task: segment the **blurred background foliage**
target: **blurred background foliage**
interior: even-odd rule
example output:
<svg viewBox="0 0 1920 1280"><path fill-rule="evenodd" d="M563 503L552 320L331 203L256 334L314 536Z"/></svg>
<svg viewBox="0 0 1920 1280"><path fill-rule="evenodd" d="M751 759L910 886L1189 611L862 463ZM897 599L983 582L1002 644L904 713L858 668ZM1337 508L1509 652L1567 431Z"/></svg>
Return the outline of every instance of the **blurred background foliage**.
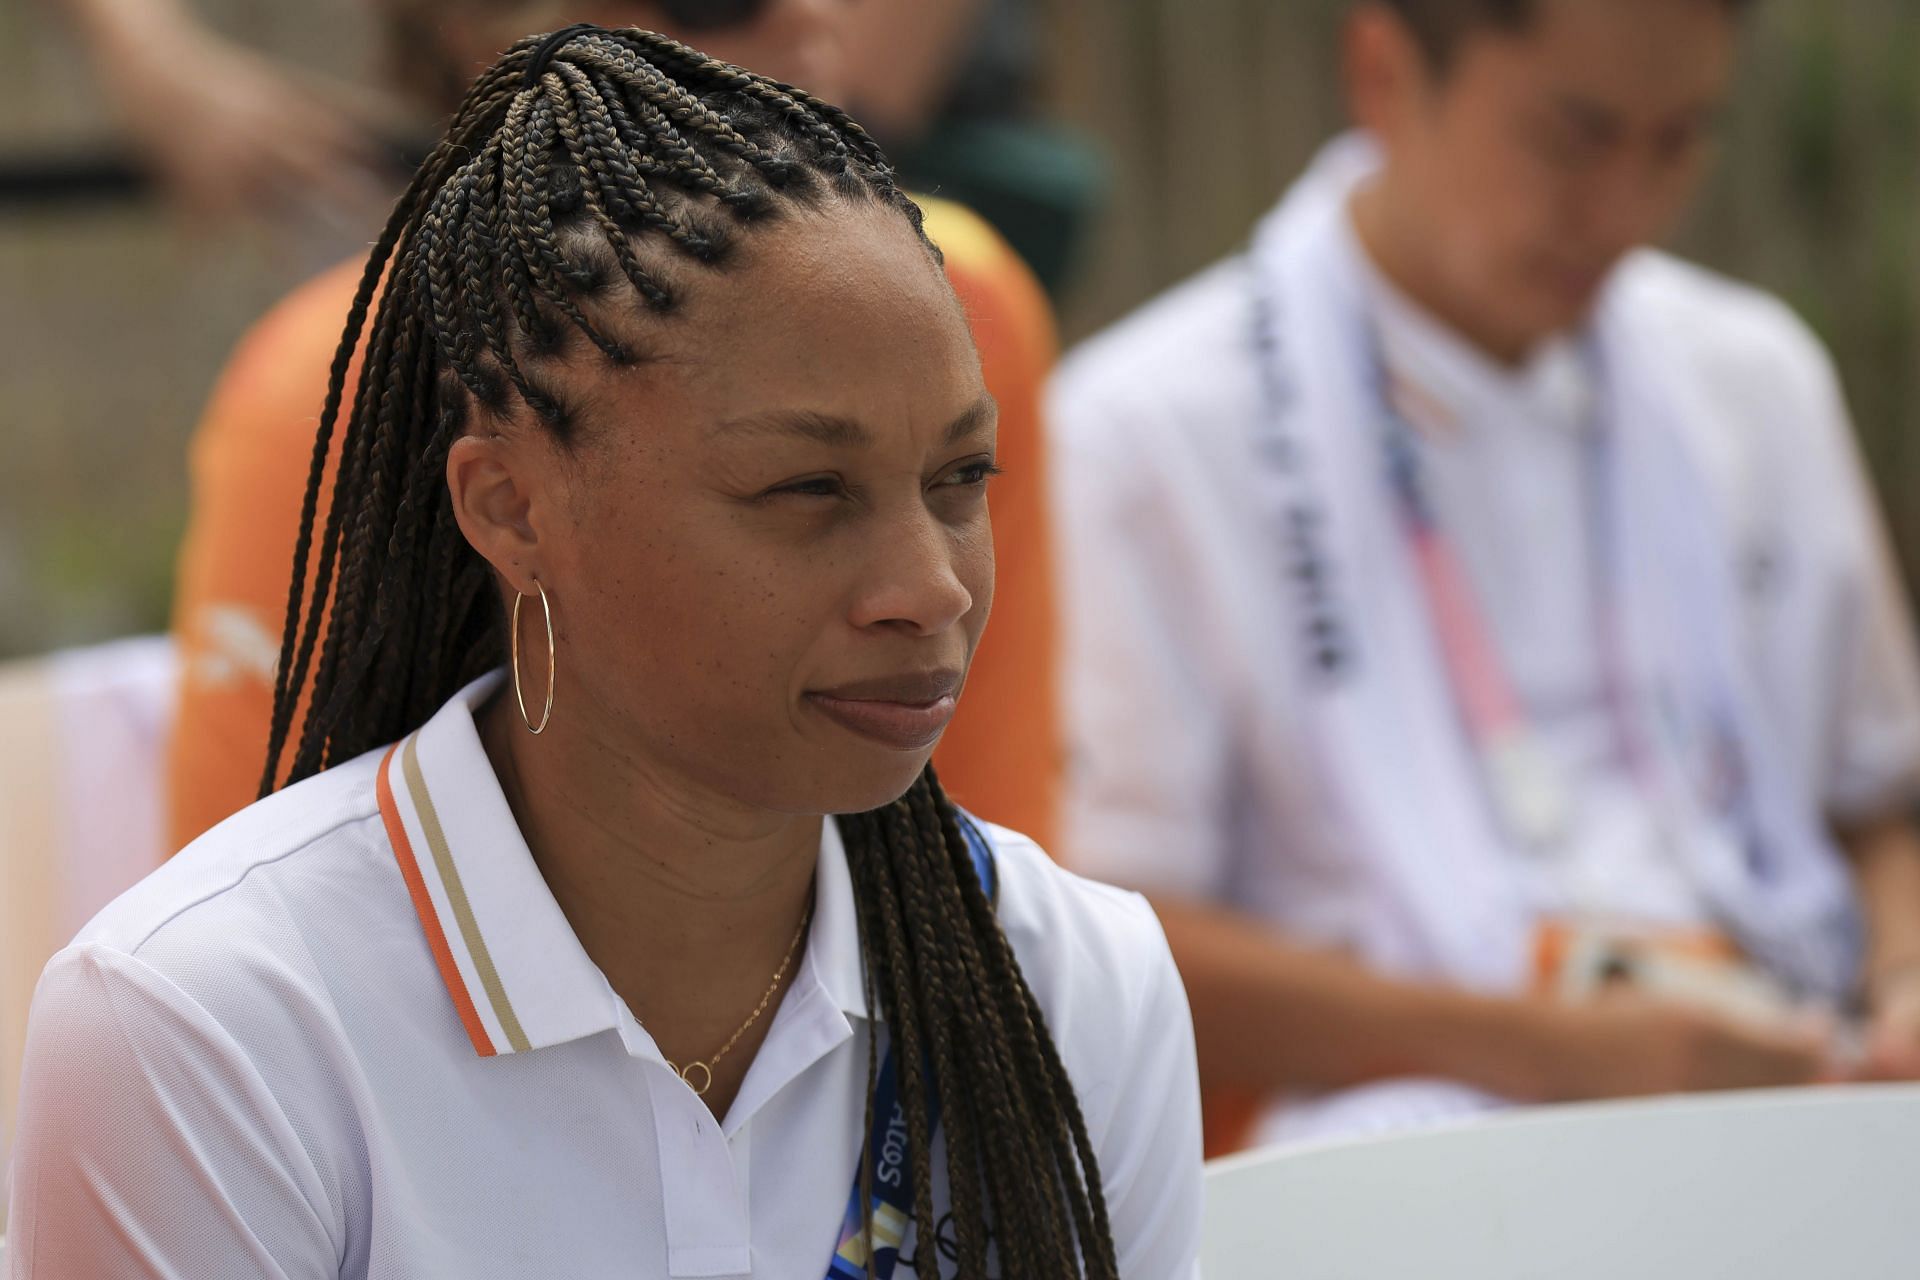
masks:
<svg viewBox="0 0 1920 1280"><path fill-rule="evenodd" d="M0 186L0 618L0 657L165 626L174 546L184 521L186 442L214 374L246 325L292 285L367 243L375 225L307 225L200 238L182 231L153 201L24 201ZM1754 14L1738 103L1727 118L1716 177L1679 245L1689 255L1781 293L1817 327L1835 351L1909 580L1920 554L1920 5L1911 0L1766 0ZM1083 245L1061 308L1064 337L1080 337L1235 246L1342 117L1334 49L1343 0L1047 0L1037 6L1045 43L1043 91L1053 117L1096 140L1105 162L1106 202ZM41 12L12 4L0 9L0 163L54 163L110 145L110 132L81 59ZM254 0L205 0L200 9L222 30L255 46L340 74L370 78L377 67L370 19L352 0L273 6Z"/></svg>

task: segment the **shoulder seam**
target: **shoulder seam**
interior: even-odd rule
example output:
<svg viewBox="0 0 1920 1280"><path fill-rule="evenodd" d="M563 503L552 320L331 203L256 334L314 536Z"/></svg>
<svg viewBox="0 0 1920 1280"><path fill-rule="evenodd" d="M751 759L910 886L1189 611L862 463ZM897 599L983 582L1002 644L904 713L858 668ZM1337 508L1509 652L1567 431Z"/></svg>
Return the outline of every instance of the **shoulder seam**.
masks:
<svg viewBox="0 0 1920 1280"><path fill-rule="evenodd" d="M231 881L211 889L179 906L156 922L124 951L133 958L164 928L188 912L236 889L257 870L275 865L309 849L341 829L377 816L377 812L344 816L280 854L251 862Z"/></svg>

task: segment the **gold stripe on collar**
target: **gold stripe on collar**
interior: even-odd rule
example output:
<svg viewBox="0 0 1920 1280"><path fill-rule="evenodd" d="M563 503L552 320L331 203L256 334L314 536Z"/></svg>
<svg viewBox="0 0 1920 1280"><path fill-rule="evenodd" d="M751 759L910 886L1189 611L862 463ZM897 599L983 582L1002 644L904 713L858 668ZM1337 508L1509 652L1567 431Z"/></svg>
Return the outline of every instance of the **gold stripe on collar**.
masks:
<svg viewBox="0 0 1920 1280"><path fill-rule="evenodd" d="M532 1048L506 994L474 916L418 762L416 746L418 735L408 738L402 754L403 771L409 793L462 938L497 1019L514 1051L525 1051Z"/></svg>

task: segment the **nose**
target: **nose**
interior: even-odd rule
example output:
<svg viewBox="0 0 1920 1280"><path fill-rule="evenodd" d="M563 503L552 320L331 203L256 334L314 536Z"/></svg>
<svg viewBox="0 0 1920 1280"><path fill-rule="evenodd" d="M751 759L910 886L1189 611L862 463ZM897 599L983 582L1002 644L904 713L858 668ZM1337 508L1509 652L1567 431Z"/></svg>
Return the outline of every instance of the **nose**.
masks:
<svg viewBox="0 0 1920 1280"><path fill-rule="evenodd" d="M973 609L976 601L963 576L962 564L975 553L970 545L975 533L946 527L923 506L912 516L879 524L873 530L873 553L848 619L859 629L890 628L915 636L937 636L955 626Z"/></svg>
<svg viewBox="0 0 1920 1280"><path fill-rule="evenodd" d="M1582 203L1589 234L1594 243L1617 256L1661 239L1671 230L1692 189L1692 170L1659 155L1626 148L1605 170Z"/></svg>

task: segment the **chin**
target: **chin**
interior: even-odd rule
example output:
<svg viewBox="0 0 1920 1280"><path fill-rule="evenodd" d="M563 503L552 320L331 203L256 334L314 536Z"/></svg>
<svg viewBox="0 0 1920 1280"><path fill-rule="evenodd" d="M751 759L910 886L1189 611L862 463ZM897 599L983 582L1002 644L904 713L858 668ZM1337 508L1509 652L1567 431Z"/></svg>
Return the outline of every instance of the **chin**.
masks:
<svg viewBox="0 0 1920 1280"><path fill-rule="evenodd" d="M878 761L847 761L844 768L836 769L830 778L822 779L816 791L819 801L814 811L831 814L862 813L887 806L905 794L924 772L930 753L899 754L889 753L893 759Z"/></svg>
<svg viewBox="0 0 1920 1280"><path fill-rule="evenodd" d="M1573 297L1557 291L1540 289L1531 291L1525 298L1514 298L1506 313L1515 320L1515 332L1530 346L1576 331L1583 327L1592 314L1594 303L1593 296Z"/></svg>
<svg viewBox="0 0 1920 1280"><path fill-rule="evenodd" d="M1531 291L1534 311L1542 331L1556 333L1580 328L1590 321L1611 278L1611 273L1574 279L1560 279L1541 282Z"/></svg>
<svg viewBox="0 0 1920 1280"><path fill-rule="evenodd" d="M835 788L831 803L823 808L823 812L837 814L860 813L882 808L895 802L908 792L924 770L924 766L909 773L897 773L885 779L877 779L868 785L852 785Z"/></svg>

